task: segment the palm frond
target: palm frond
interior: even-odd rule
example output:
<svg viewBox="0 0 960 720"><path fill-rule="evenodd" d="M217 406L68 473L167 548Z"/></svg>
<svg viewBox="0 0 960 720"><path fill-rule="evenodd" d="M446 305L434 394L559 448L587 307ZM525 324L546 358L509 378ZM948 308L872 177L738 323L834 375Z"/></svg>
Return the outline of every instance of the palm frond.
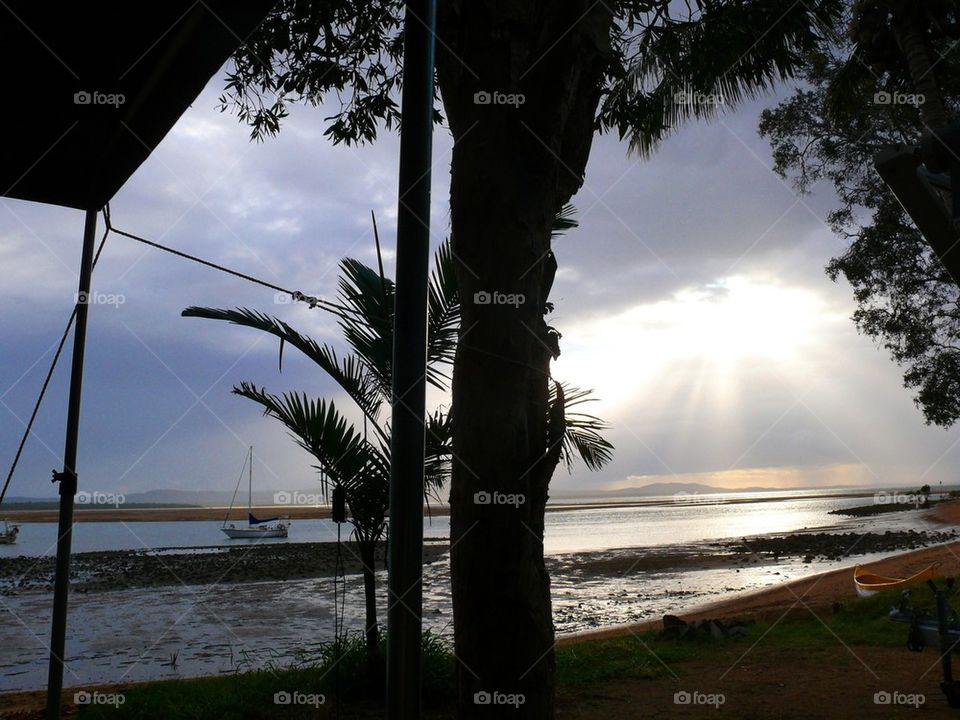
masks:
<svg viewBox="0 0 960 720"><path fill-rule="evenodd" d="M450 478L451 471L452 445L452 424L450 415L439 410L426 417L425 436L426 451L425 458L425 493L439 501L439 492Z"/></svg>
<svg viewBox="0 0 960 720"><path fill-rule="evenodd" d="M265 413L281 421L299 444L319 460L321 468L335 483L350 487L376 477L385 483L389 475L389 462L375 445L367 441L340 413L332 401L311 398L304 393L272 394L250 382L245 381L233 388L234 393L258 403L263 407Z"/></svg>
<svg viewBox="0 0 960 720"><path fill-rule="evenodd" d="M301 393L272 394L250 382L244 382L232 389L234 393L258 403L264 409L264 413L281 421L298 444L318 460L317 466L326 476L325 481L342 486L352 514L356 518L364 518L364 525L382 523L389 503L389 458L383 451L383 447L366 441L358 431L339 413L333 402L311 398Z"/></svg>
<svg viewBox="0 0 960 720"><path fill-rule="evenodd" d="M392 365L394 300L395 289L393 281L381 277L377 271L354 259L346 258L341 262L341 276L339 282L339 298L349 311L338 313L339 321L346 342L375 376L385 397L390 397Z"/></svg>
<svg viewBox="0 0 960 720"><path fill-rule="evenodd" d="M449 377L444 367L452 366L455 354L460 323L460 298L456 273L456 266L451 243L449 238L441 243L434 256L434 266L430 276L428 291L428 380L436 387L443 390L447 389Z"/></svg>
<svg viewBox="0 0 960 720"><path fill-rule="evenodd" d="M696 10L681 18L663 15L644 26L629 48L632 65L623 76L613 79L599 115L602 128L617 128L621 138L629 138L631 149L645 156L665 137L686 120L708 118L771 90L777 83L795 76L804 66L807 54L819 47L840 16L844 3L840 0L817 0L805 3L747 2L716 3L700 0L692 4Z"/></svg>
<svg viewBox="0 0 960 720"><path fill-rule="evenodd" d="M220 320L269 333L294 346L323 369L350 397L367 417L378 434L385 437L385 430L379 425L379 416L382 407L389 397L389 388L385 393L382 381L363 361L349 355L341 359L333 348L298 332L278 318L247 308L226 309L204 308L192 306L182 311L182 316Z"/></svg>
<svg viewBox="0 0 960 720"><path fill-rule="evenodd" d="M592 390L582 389L563 383L551 384L549 406L554 409L558 401L563 402L564 412L564 435L560 457L569 470L578 457L592 471L599 470L611 460L614 446L603 437L602 433L610 428L608 423L593 415L585 413L569 412L570 408L596 400L592 395Z"/></svg>
<svg viewBox="0 0 960 720"><path fill-rule="evenodd" d="M872 96L878 83L877 79L864 58L862 49L857 47L839 68L833 77L826 93L826 108L829 115L835 122L841 122L852 114L863 112L865 96Z"/></svg>
<svg viewBox="0 0 960 720"><path fill-rule="evenodd" d="M551 238L554 239L560 236L565 232L579 226L579 221L575 218L576 212L576 207L569 203L564 205L554 218L551 231Z"/></svg>

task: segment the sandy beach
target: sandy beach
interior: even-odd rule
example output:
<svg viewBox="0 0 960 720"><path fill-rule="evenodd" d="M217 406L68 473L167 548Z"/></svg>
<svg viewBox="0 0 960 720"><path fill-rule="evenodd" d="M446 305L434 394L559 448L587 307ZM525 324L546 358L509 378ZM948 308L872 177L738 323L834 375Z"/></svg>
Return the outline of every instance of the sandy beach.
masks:
<svg viewBox="0 0 960 720"><path fill-rule="evenodd" d="M779 585L731 598L705 604L681 615L686 620L751 617L755 619L776 620L794 615L808 616L812 613L831 613L834 603L847 601L857 597L852 574L859 563L851 562L840 568L783 583ZM944 578L960 575L960 541L949 543L907 552L866 565L873 572L891 577L907 577L934 563L940 563L939 570ZM606 628L599 630L571 634L560 638L559 644L567 644L592 639L617 637L660 627L661 619ZM960 505L954 504L956 513L960 517Z"/></svg>

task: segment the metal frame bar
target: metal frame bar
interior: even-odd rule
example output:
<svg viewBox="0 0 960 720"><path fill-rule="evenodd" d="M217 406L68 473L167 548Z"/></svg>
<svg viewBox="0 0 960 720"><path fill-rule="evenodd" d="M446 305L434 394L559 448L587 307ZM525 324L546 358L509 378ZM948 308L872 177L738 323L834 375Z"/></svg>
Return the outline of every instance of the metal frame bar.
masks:
<svg viewBox="0 0 960 720"><path fill-rule="evenodd" d="M97 217L97 210L87 210L86 214L76 304L76 316L65 442L63 472L54 474L54 480L60 482L60 501L53 611L52 617L46 712L46 720L59 720L63 677L74 503L77 486L76 462L78 445L84 357Z"/></svg>
<svg viewBox="0 0 960 720"><path fill-rule="evenodd" d="M430 209L434 88L434 45L436 0L411 0L406 4L400 146L396 286L394 326L390 500L388 631L387 650L387 717L393 720L416 720L422 713L421 682L422 590L427 314L427 292L429 273Z"/></svg>

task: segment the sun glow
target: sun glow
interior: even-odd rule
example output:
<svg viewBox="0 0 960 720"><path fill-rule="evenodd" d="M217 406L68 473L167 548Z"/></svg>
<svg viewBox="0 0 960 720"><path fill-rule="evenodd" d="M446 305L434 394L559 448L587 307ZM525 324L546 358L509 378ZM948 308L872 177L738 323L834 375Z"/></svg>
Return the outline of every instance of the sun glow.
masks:
<svg viewBox="0 0 960 720"><path fill-rule="evenodd" d="M660 397L681 393L689 399L698 398L709 387L714 395L730 393L742 373L758 366L785 373L815 341L815 331L824 316L822 303L815 293L743 276L732 276L706 286L681 290L668 300L636 306L617 315L564 328L564 354L558 362L559 376L576 380L579 385L595 388L605 404L637 401L637 396L654 389Z"/></svg>
<svg viewBox="0 0 960 720"><path fill-rule="evenodd" d="M687 290L679 293L670 301L629 311L627 319L649 327L654 318L665 331L664 343L669 353L676 357L702 357L720 365L738 362L750 358L786 359L795 354L808 338L816 322L817 300L810 292L756 283L742 277L733 277L699 290Z"/></svg>

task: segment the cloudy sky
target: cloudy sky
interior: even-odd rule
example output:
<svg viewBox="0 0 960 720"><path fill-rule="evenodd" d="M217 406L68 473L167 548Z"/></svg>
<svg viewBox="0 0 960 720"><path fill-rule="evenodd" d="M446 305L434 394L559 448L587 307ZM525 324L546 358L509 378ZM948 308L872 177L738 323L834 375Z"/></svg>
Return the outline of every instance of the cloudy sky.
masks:
<svg viewBox="0 0 960 720"><path fill-rule="evenodd" d="M584 187L574 200L582 225L555 244L560 268L553 295L564 354L555 365L555 377L597 390L592 411L610 421L616 460L601 473L558 472L556 490L581 491L679 479L727 486L908 485L954 481L960 460L960 432L927 427L901 384L901 371L851 324L851 289L828 281L822 268L842 247L823 221L833 201L828 190L802 199L771 172L768 145L755 133L759 111L776 100L769 97L709 124L692 124L668 140L651 160L630 156L625 145L607 136L596 139ZM185 305L246 306L271 312L317 338L338 341L331 317L299 306L275 304L274 293L112 235L93 279L100 304L92 306L79 465L82 489L128 493L157 488L232 490L248 444L256 445L258 482L262 488L310 488L315 481L309 457L251 403L228 392L240 380L252 380L275 391L298 389L338 399L334 387L311 363L289 351L278 374L276 342L253 331L179 316ZM251 144L246 128L215 108L222 81L218 76L111 204L114 225L288 287L331 296L335 292L338 260L346 255L375 262L370 210L376 212L393 272L398 137L387 134L371 148L332 147L322 136L324 111L298 107L278 138ZM73 302L83 220L81 212L4 199L0 201L0 302L0 461L4 475ZM50 469L60 466L69 366L60 366L10 491L13 496L51 496ZM449 228L447 193L451 140L445 128L436 129L433 210L435 244Z"/></svg>

